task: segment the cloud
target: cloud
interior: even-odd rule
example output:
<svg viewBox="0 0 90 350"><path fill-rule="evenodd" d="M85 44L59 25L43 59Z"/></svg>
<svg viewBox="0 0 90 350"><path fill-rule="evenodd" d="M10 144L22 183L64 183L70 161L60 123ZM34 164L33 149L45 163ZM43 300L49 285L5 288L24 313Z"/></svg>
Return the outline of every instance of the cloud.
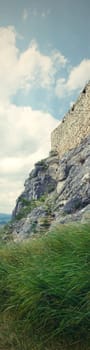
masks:
<svg viewBox="0 0 90 350"><path fill-rule="evenodd" d="M24 21L26 21L28 17L28 12L26 8L24 8L22 15L23 22Z"/></svg>
<svg viewBox="0 0 90 350"><path fill-rule="evenodd" d="M60 67L63 67L66 63L64 56L58 51L51 52L51 55L45 55L40 51L36 41L32 41L28 47L21 53L16 43L18 34L16 32L14 27L9 26L8 28L0 27L0 212L6 211L7 212L14 208L15 200L23 187L24 180L32 168L35 162L47 156L50 149L50 135L52 130L57 126L58 122L51 114L38 110L34 110L30 107L18 107L11 102L14 95L20 91L27 92L28 89L34 89L34 87L46 89L48 94L50 88L54 87L56 73Z"/></svg>
<svg viewBox="0 0 90 350"><path fill-rule="evenodd" d="M16 89L16 83L17 79L16 74L17 58L19 53L19 51L16 47L16 33L13 29L12 27L4 28L1 27L0 30L0 100L3 99L7 99L10 94L11 94L12 91L12 95Z"/></svg>
<svg viewBox="0 0 90 350"><path fill-rule="evenodd" d="M16 180L15 182L13 178L9 179L5 177L6 178L1 177L3 178L0 178L0 198L1 196L0 205L0 212L3 213L1 212L7 213L11 213L13 208L14 208L16 199L19 195L23 189L23 187L21 183L21 180L17 182Z"/></svg>
<svg viewBox="0 0 90 350"><path fill-rule="evenodd" d="M51 9L46 9L48 10L43 9L42 11L38 11L38 10L36 7L32 9L31 8L29 9L30 11L31 16L36 17L38 17L44 19L48 17L48 15L49 17L51 13Z"/></svg>
<svg viewBox="0 0 90 350"><path fill-rule="evenodd" d="M80 64L72 68L67 79L63 78L62 79L58 79L56 83L56 87L55 92L57 96L61 98L65 96L73 93L73 92L77 90L81 90L86 83L87 83L90 78L90 59L85 59L81 61Z"/></svg>
<svg viewBox="0 0 90 350"><path fill-rule="evenodd" d="M15 204L15 199L20 192L23 185L24 180L34 165L34 163L43 158L47 156L50 149L50 136L51 132L57 125L58 122L51 114L40 111L35 111L28 107L18 107L14 105L9 104L5 105L6 104L0 106L0 182L2 189L0 196L0 211L2 212L6 210L7 212L13 208ZM9 201L12 196L11 202ZM6 196L3 194L6 193Z"/></svg>
<svg viewBox="0 0 90 350"><path fill-rule="evenodd" d="M59 78L61 79L57 79L56 86L55 90L56 96L61 98L65 97L65 94L67 90L67 85L66 87L67 84L65 78Z"/></svg>
<svg viewBox="0 0 90 350"><path fill-rule="evenodd" d="M12 210L15 204L15 200L23 188L24 179L27 177L35 162L47 156L50 149L50 136L51 132L57 125L59 121L54 118L51 114L38 110L34 110L30 107L19 107L11 103L13 96L23 90L23 93L27 93L27 91L35 87L45 89L49 95L50 93L50 89L60 98L67 95L71 95L75 91L80 90L85 84L88 79L90 79L90 59L83 59L77 67L72 67L68 75L68 71L69 63L66 57L62 53L57 50L51 51L51 54L43 54L39 48L37 43L35 40L31 41L28 47L21 53L17 45L17 34L14 27L9 26L8 28L0 27L0 212L6 211L7 212ZM61 68L67 69L68 79L60 76L61 72ZM23 16L23 20L27 20L27 10L24 8ZM38 15L34 13L35 16Z"/></svg>
<svg viewBox="0 0 90 350"><path fill-rule="evenodd" d="M36 42L37 41L31 41L29 47L21 53L20 52L16 45L17 33L13 27L9 27L5 28L1 27L0 30L0 100L8 100L11 96L15 95L17 91L21 90L26 91L31 89L36 86L46 89L50 88L54 82L56 73L58 69L59 64L59 68L66 64L66 60L60 52L56 51L55 53L51 53L51 55L45 55L41 53Z"/></svg>
<svg viewBox="0 0 90 350"><path fill-rule="evenodd" d="M61 68L67 64L68 62L67 58L63 55L57 50L55 50L52 55L52 57L53 61L56 66L57 67Z"/></svg>
<svg viewBox="0 0 90 350"><path fill-rule="evenodd" d="M39 149L41 144L42 147L42 141L44 140L46 144L47 143L47 147L45 146L46 149L48 149L48 142L45 141L45 140L49 141L49 135L51 130L55 126L56 122L56 121L53 116L52 116L48 113L33 110L31 107L18 107L14 105L8 104L0 107L0 144L1 142L0 149L0 157L12 157L12 155L16 155L17 159L21 155L26 157L27 154L33 154L38 151L38 147ZM43 128L43 133L42 131Z"/></svg>
<svg viewBox="0 0 90 350"><path fill-rule="evenodd" d="M73 68L71 72L70 73L69 78L67 82L67 87L69 91L78 90L76 89L81 89L83 85L87 84L86 83L90 78L90 61L89 59L85 59L81 61L80 64Z"/></svg>

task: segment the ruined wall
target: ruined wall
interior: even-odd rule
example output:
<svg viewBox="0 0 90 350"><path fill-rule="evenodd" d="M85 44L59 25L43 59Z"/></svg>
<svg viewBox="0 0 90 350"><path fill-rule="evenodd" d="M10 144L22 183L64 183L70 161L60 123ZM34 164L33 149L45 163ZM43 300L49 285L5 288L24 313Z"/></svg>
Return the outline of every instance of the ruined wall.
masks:
<svg viewBox="0 0 90 350"><path fill-rule="evenodd" d="M81 141L85 137L90 134L90 82L89 82L84 89L80 95L77 101L63 119L59 126L52 132L51 137L51 148L52 150L56 150L59 152L60 156L65 152L77 146Z"/></svg>

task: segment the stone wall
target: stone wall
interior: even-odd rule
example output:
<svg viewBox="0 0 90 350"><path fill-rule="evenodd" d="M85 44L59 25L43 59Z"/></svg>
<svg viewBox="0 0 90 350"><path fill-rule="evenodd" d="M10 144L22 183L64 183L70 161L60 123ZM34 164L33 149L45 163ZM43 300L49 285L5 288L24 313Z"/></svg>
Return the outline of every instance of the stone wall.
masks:
<svg viewBox="0 0 90 350"><path fill-rule="evenodd" d="M81 141L85 137L90 134L90 82L89 82L84 89L80 95L77 101L63 119L59 126L52 132L51 137L51 149L53 150L57 150L59 153L60 157L65 152L77 146Z"/></svg>

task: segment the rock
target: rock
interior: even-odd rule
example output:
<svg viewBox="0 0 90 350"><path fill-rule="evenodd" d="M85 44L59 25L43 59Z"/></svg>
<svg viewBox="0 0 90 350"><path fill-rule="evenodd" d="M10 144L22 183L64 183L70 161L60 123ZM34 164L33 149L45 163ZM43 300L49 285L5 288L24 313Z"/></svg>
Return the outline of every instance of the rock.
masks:
<svg viewBox="0 0 90 350"><path fill-rule="evenodd" d="M40 233L49 230L58 223L64 224L68 222L75 222L79 221L83 223L88 220L89 222L90 214L90 136L82 140L81 144L70 151L64 154L63 158L59 160L58 154L51 153L49 157L44 160L40 162L36 163L34 170L31 171L27 180L25 181L24 190L17 200L15 209L14 209L12 218L13 218L10 228L10 232L12 231L13 236L15 240L23 239Z"/></svg>
<svg viewBox="0 0 90 350"><path fill-rule="evenodd" d="M65 181L65 185L63 188L63 190L57 198L56 203L59 208L59 201L60 203L64 200L68 202L69 201L70 201L78 196L80 199L81 203L81 207L83 207L89 204L90 200L90 182L89 178L90 170L90 145L89 141L90 137L89 137L83 141L79 146L71 151L64 155L65 163L67 159L67 167L68 171L67 172L67 176ZM82 163L82 156L84 160Z"/></svg>
<svg viewBox="0 0 90 350"><path fill-rule="evenodd" d="M60 195L63 190L65 185L65 181L58 181L57 186L57 190L56 188L57 194L59 194Z"/></svg>
<svg viewBox="0 0 90 350"><path fill-rule="evenodd" d="M69 214L75 212L81 208L82 206L82 200L78 195L74 197L68 201L67 202L64 206L63 212L67 214Z"/></svg>
<svg viewBox="0 0 90 350"><path fill-rule="evenodd" d="M21 210L25 205L25 201L37 200L43 196L44 194L48 194L47 195L55 190L57 181L56 178L56 173L55 168L57 166L55 158L55 163L51 159L49 163L47 159L40 162L36 163L35 168L31 173L29 176L30 177L26 180L24 185L25 189L23 193L19 197L16 203L16 206L13 212L13 218L17 217L16 216ZM52 167L52 162L53 162L53 166Z"/></svg>
<svg viewBox="0 0 90 350"><path fill-rule="evenodd" d="M27 218L23 218L19 220L16 220L13 224L13 234L14 240L18 239L18 234L20 239L24 239L28 237L31 237L33 234L40 233L42 229L42 231L45 231L45 228L49 227L51 222L53 218L53 216L45 205L43 205L41 206L36 208L31 211L32 212L25 217Z"/></svg>
<svg viewBox="0 0 90 350"><path fill-rule="evenodd" d="M61 181L65 180L67 178L68 174L68 170L67 161L63 160L62 159L59 163L58 172L58 180Z"/></svg>
<svg viewBox="0 0 90 350"><path fill-rule="evenodd" d="M81 223L90 222L90 204L88 205L83 209L82 208L81 215Z"/></svg>
<svg viewBox="0 0 90 350"><path fill-rule="evenodd" d="M63 215L63 213L59 212L57 214L56 220L53 220L52 224L51 222L50 230L52 230L56 225L61 224L65 224L75 222L73 223L80 222L84 224L87 222L89 223L90 221L90 203L89 205L82 209L70 214Z"/></svg>

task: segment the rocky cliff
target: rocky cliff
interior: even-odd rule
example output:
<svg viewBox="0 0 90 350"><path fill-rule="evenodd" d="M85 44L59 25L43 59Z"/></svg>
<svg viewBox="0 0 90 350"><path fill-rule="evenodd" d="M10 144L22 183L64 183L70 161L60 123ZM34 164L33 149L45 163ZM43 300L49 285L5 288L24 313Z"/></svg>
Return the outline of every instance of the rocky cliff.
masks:
<svg viewBox="0 0 90 350"><path fill-rule="evenodd" d="M51 151L48 158L40 161L34 167L25 183L23 192L17 200L15 208L13 212L11 225L9 225L9 230L13 235L14 240L19 240L36 235L45 233L58 223L64 224L68 222L77 221L85 222L86 220L90 220L90 136L86 137L88 138L83 139L79 146L69 151L63 155L62 159L60 159L58 153Z"/></svg>

